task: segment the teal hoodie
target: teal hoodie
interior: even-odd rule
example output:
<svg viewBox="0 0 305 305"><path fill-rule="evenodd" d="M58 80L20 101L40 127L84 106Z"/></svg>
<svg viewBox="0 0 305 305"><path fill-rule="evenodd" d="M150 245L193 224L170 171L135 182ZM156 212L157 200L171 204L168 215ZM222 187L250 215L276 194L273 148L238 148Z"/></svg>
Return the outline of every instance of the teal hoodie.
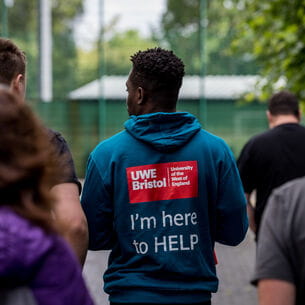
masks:
<svg viewBox="0 0 305 305"><path fill-rule="evenodd" d="M125 122L125 130L99 144L89 156L82 198L82 205L88 220L89 232L89 246L90 250L111 249L108 268L104 275L105 290L110 296L110 301L121 303L159 303L163 304L176 303L196 303L210 300L212 292L216 292L218 284L215 267L214 252L215 241L228 245L236 245L242 241L248 228L245 199L240 179L232 153L223 140L203 130L195 117L189 113L179 112L175 113L155 113L138 116L132 116Z"/></svg>

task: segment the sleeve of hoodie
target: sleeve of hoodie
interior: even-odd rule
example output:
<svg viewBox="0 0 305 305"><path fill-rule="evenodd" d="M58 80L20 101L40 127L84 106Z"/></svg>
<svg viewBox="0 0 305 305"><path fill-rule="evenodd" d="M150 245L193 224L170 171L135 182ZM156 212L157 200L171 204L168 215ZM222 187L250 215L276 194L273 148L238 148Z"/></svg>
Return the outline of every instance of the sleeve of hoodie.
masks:
<svg viewBox="0 0 305 305"><path fill-rule="evenodd" d="M111 249L113 244L113 209L110 193L105 184L100 170L94 158L92 152L88 160L85 181L81 199L81 203L87 219L89 231L89 250L104 250Z"/></svg>
<svg viewBox="0 0 305 305"><path fill-rule="evenodd" d="M216 241L223 244L233 246L239 244L244 238L248 228L248 221L246 207L246 201L241 181L235 160L229 148L226 146L224 158L219 167L219 182L217 199L216 214L217 223L216 224Z"/></svg>

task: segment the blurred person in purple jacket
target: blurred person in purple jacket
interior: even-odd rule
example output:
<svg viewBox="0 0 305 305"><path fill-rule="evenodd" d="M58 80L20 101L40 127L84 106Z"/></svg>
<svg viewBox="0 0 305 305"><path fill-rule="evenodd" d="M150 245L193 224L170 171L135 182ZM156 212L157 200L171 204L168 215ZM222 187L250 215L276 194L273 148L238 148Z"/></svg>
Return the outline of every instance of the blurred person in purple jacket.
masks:
<svg viewBox="0 0 305 305"><path fill-rule="evenodd" d="M0 87L0 225L0 297L2 292L19 287L29 287L38 305L92 305L93 303L83 280L80 266L75 255L58 233L62 233L66 229L52 213L53 205L56 199L49 190L57 179L60 166L54 152L50 149L49 138L45 129L26 104L22 102L21 98L8 90Z"/></svg>

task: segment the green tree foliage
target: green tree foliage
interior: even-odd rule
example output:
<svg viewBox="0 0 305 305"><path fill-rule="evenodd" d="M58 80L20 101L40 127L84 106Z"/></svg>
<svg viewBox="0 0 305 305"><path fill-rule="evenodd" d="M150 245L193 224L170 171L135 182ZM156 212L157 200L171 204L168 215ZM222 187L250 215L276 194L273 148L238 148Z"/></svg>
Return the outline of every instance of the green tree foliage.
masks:
<svg viewBox="0 0 305 305"><path fill-rule="evenodd" d="M139 50L143 50L154 47L156 46L156 42L151 39L141 37L137 30L128 30L122 33L117 33L108 41L106 41L105 46L106 73L109 75L127 75L131 68L130 56Z"/></svg>
<svg viewBox="0 0 305 305"><path fill-rule="evenodd" d="M65 99L70 91L99 77L101 72L110 75L128 75L131 66L130 59L130 55L141 49L145 49L156 46L156 41L151 38L145 38L141 36L138 30L128 29L122 32L117 29L117 24L120 17L116 16L109 24L104 25L101 35L103 41L95 43L92 47L85 45L86 49L82 49L78 46L76 46L73 28L77 21L76 17L81 16L83 9L83 4L84 0L51 0L52 5L53 71L53 93L54 99ZM28 62L27 71L28 80L27 95L28 99L37 99L39 96L39 0L17 0L12 7L8 8L8 21L9 37L26 53Z"/></svg>
<svg viewBox="0 0 305 305"><path fill-rule="evenodd" d="M77 87L85 84L99 77L101 73L108 75L127 75L131 68L130 56L139 50L143 50L154 47L158 44L153 38L145 38L141 36L138 30L131 29L121 32L117 30L116 26L119 19L115 17L115 20L111 21L109 25L105 25L102 35L105 39L89 50L78 49L78 70L83 72L78 74Z"/></svg>
<svg viewBox="0 0 305 305"><path fill-rule="evenodd" d="M73 21L83 10L83 0L52 0L52 23L53 45L53 85L54 97L66 97L68 92L75 87L76 77L75 69L77 56L75 43L73 37ZM39 22L39 0L17 0L12 7L8 8L8 26L9 38L13 40L20 48L24 50L27 56L28 64L27 76L28 82L28 90L27 94L28 98L38 98L39 89L39 85L38 81L39 77Z"/></svg>
<svg viewBox="0 0 305 305"><path fill-rule="evenodd" d="M305 102L305 71L304 67L305 63L305 0L234 0L234 5L240 9L239 20L239 25L236 39L235 46L241 49L246 45L256 57L262 68L260 73L263 77L263 81L259 85L259 92L260 98L264 100L270 96L276 88L281 88L280 84L284 83L285 88L297 94L300 99Z"/></svg>
<svg viewBox="0 0 305 305"><path fill-rule="evenodd" d="M74 69L77 64L77 52L75 42L73 35L73 23L76 16L80 15L83 11L83 0L52 0L52 20L53 42L53 81L54 97L66 97L69 92L75 87L77 80L77 71Z"/></svg>
<svg viewBox="0 0 305 305"><path fill-rule="evenodd" d="M75 89L88 83L98 78L99 76L99 66L100 56L97 46L89 50L85 50L80 48L78 48L77 53L77 81L75 87Z"/></svg>
<svg viewBox="0 0 305 305"><path fill-rule="evenodd" d="M236 51L232 54L231 45L239 18L240 11L227 0L219 0L215 1L207 0L202 1L198 0L167 0L167 9L162 18L162 33L160 40L165 40L170 48L174 50L184 61L186 65L187 74L199 74L201 69L200 46L201 41L203 41L205 54L204 59L205 73L210 74L255 74L257 71L257 67L250 52L246 50ZM200 2L206 6L205 16L200 16ZM200 18L205 29L204 36L200 30Z"/></svg>

